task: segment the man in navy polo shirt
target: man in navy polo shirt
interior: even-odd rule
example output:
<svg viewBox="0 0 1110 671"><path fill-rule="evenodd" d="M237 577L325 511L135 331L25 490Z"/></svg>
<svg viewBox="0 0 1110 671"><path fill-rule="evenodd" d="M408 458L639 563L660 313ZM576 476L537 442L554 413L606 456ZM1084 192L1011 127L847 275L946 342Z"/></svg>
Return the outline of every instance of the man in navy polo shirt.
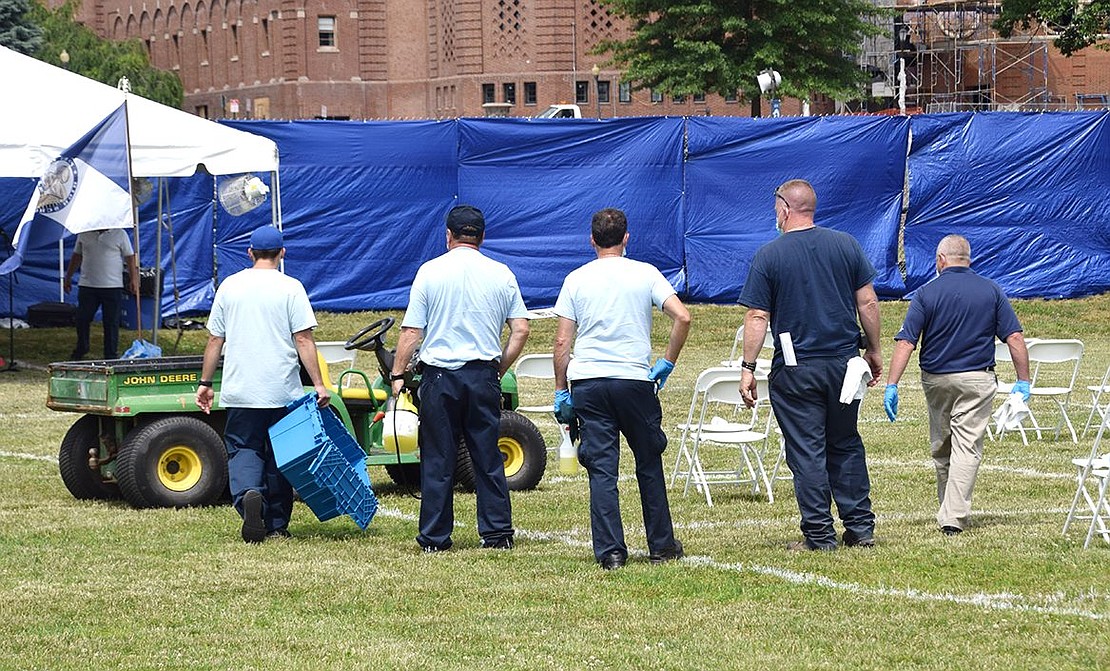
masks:
<svg viewBox="0 0 1110 671"><path fill-rule="evenodd" d="M872 547L875 518L871 508L870 485L864 446L857 427L859 399L843 404L840 399L849 361L858 356L861 345L865 347L863 358L875 384L882 371L879 307L872 283L876 272L856 240L847 234L814 225L817 198L812 185L797 178L781 185L774 193L776 227L782 235L757 250L738 302L749 307L744 319L743 357L740 390L744 402L751 408L756 400L755 363L770 322L773 326L775 349L770 375L770 402L785 439L786 461L792 472L804 539L787 544L789 550L834 550L838 545L831 512L832 500L845 529L842 540L845 546Z"/></svg>
<svg viewBox="0 0 1110 671"><path fill-rule="evenodd" d="M883 403L890 421L896 419L898 404L897 385L918 342L924 340L920 356L921 380L928 407L931 449L936 471L939 504L937 522L943 534L960 534L969 524L972 493L983 452L983 441L997 388L994 347L996 337L1008 346L1018 379L1012 389L1028 401L1030 395L1028 354L1020 324L1003 290L994 282L977 274L971 268L970 243L960 235L948 235L938 244L936 262L938 276L918 290L897 335Z"/></svg>

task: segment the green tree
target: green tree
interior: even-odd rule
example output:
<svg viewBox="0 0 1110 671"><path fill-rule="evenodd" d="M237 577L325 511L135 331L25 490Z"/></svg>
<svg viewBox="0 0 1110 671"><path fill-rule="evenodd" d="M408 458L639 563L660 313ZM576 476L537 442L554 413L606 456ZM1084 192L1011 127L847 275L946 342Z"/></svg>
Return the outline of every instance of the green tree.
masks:
<svg viewBox="0 0 1110 671"><path fill-rule="evenodd" d="M1011 37L1015 31L1036 28L1043 24L1057 34L1054 44L1064 54L1070 56L1075 52L1103 41L1110 30L1110 0L1090 0L1086 2L1074 0L1005 0L1002 4L1001 13L992 25L1004 37ZM1105 44L1099 44L1100 48L1107 48Z"/></svg>
<svg viewBox="0 0 1110 671"><path fill-rule="evenodd" d="M597 53L611 53L612 63L625 70L625 77L636 89L651 88L673 96L713 92L728 96L739 91L758 101L757 74L770 67L782 74L781 93L804 98L816 92L842 98L857 98L865 78L853 56L860 53L864 36L879 34L884 31L868 18L886 15L868 0L602 0L614 15L630 20L633 35L628 39L606 41L598 46Z"/></svg>
<svg viewBox="0 0 1110 671"><path fill-rule="evenodd" d="M34 2L29 16L42 28L43 41L35 56L40 60L68 69L90 78L115 87L121 77L128 77L133 93L179 109L183 99L183 87L176 73L159 70L151 66L142 43L138 40L115 42L100 38L89 28L73 20L75 0L69 0L55 10L50 10ZM62 52L68 56L68 63L62 63Z"/></svg>
<svg viewBox="0 0 1110 671"><path fill-rule="evenodd" d="M13 50L28 55L33 55L41 43L41 30L29 19L30 0L0 0L0 44Z"/></svg>

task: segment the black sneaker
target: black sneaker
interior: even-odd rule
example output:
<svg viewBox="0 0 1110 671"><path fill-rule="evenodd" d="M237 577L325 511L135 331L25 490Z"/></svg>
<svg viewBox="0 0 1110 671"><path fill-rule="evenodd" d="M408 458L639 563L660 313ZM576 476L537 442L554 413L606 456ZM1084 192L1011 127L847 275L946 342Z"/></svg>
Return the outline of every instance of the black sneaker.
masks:
<svg viewBox="0 0 1110 671"><path fill-rule="evenodd" d="M871 548L875 546L875 542L873 536L860 536L850 530L845 530L842 537L843 546L850 547Z"/></svg>
<svg viewBox="0 0 1110 671"><path fill-rule="evenodd" d="M282 528L278 529L275 529L267 533L266 538L269 539L287 539L292 537L291 533L289 532L287 528Z"/></svg>
<svg viewBox="0 0 1110 671"><path fill-rule="evenodd" d="M484 539L481 540L481 547L484 549L498 549L511 550L514 546L514 542L512 537L503 537L493 541L488 541Z"/></svg>
<svg viewBox="0 0 1110 671"><path fill-rule="evenodd" d="M650 554L649 559L652 564L659 564L680 559L684 556L684 551L681 542L676 539L674 546Z"/></svg>
<svg viewBox="0 0 1110 671"><path fill-rule="evenodd" d="M449 539L444 545L426 545L418 541L419 544L423 553L428 554L447 551L452 547L453 544Z"/></svg>
<svg viewBox="0 0 1110 671"><path fill-rule="evenodd" d="M261 493L255 490L248 490L242 498L243 520L241 531L242 539L248 543L260 543L266 538L266 527L262 518L263 500Z"/></svg>
<svg viewBox="0 0 1110 671"><path fill-rule="evenodd" d="M597 562L603 570L610 571L624 567L627 559L626 555L616 549L602 556Z"/></svg>
<svg viewBox="0 0 1110 671"><path fill-rule="evenodd" d="M941 527L940 530L944 535L949 536L954 536L962 533L963 529L959 528L959 527L946 525Z"/></svg>

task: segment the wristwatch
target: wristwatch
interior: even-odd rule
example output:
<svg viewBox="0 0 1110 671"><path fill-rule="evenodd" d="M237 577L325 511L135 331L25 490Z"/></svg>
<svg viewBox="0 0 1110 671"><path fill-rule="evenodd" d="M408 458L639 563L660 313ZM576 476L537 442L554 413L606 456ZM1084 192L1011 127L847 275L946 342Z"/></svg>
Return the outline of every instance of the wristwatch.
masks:
<svg viewBox="0 0 1110 671"><path fill-rule="evenodd" d="M404 373L398 374L390 372L389 377L390 382L392 382L404 379Z"/></svg>
<svg viewBox="0 0 1110 671"><path fill-rule="evenodd" d="M212 387L213 385L213 381L211 380L201 380L197 382L199 388L200 387Z"/></svg>
<svg viewBox="0 0 1110 671"><path fill-rule="evenodd" d="M745 369L754 373L757 367L757 362L750 362L742 361L740 365L744 369Z"/></svg>

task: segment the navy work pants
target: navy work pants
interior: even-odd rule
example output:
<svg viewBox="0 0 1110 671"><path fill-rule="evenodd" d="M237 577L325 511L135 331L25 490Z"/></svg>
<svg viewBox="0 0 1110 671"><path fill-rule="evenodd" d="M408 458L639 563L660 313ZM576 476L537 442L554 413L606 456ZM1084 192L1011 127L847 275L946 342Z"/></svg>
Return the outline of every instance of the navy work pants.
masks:
<svg viewBox="0 0 1110 671"><path fill-rule="evenodd" d="M459 441L464 440L473 465L477 504L477 528L483 544L495 544L505 539L512 540L514 533L511 520L511 506L502 455L498 447L501 389L495 362L473 361L455 370L431 366L425 366L419 389L420 409L421 498L418 542L421 546L445 549L450 546L454 522L453 491Z"/></svg>
<svg viewBox="0 0 1110 671"><path fill-rule="evenodd" d="M242 499L247 490L256 490L264 497L263 518L268 532L287 528L289 523L294 497L293 488L278 469L269 436L268 429L287 414L287 408L228 408L224 439L228 457L229 484L234 508L243 516Z"/></svg>
<svg viewBox="0 0 1110 671"><path fill-rule="evenodd" d="M103 351L105 360L118 358L120 312L123 292L121 288L99 288L78 286L78 304L75 318L76 322L77 342L72 356L75 360L82 358L89 352L91 324L98 307L101 311L104 335Z"/></svg>
<svg viewBox="0 0 1110 671"><path fill-rule="evenodd" d="M596 559L615 551L628 556L620 513L618 483L620 434L624 435L633 455L649 552L663 552L676 545L661 458L668 440L661 427L662 413L653 382L602 378L575 380L572 384L572 401L581 425L579 460L588 473L590 486L590 511L593 547Z"/></svg>
<svg viewBox="0 0 1110 671"><path fill-rule="evenodd" d="M810 548L833 549L838 545L829 503L834 500L844 528L862 539L873 537L875 517L871 509L870 486L863 443L857 428L859 400L843 405L839 399L848 357L829 357L800 360L797 366L784 366L773 371L770 381L771 404L785 439L787 463L793 474L793 482L801 516L801 530Z"/></svg>

